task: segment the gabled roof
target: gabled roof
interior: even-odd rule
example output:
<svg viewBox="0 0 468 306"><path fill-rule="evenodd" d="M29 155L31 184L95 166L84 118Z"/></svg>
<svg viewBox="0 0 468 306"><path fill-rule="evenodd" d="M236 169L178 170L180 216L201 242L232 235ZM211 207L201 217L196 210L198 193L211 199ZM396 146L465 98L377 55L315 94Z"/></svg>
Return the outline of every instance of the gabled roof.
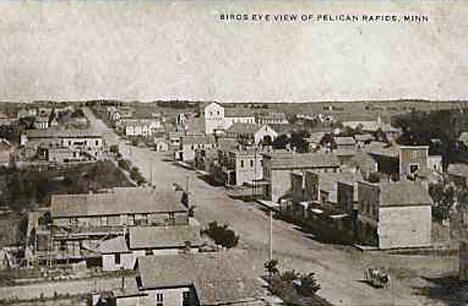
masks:
<svg viewBox="0 0 468 306"><path fill-rule="evenodd" d="M176 226L169 226L165 227L161 226L148 227L131 227L129 233L129 245L130 249L160 248L184 247L186 241L190 242L192 247L200 244L199 229L189 225L178 225Z"/></svg>
<svg viewBox="0 0 468 306"><path fill-rule="evenodd" d="M225 117L245 117L254 118L254 114L252 110L247 108L233 107L225 107L224 109L224 113Z"/></svg>
<svg viewBox="0 0 468 306"><path fill-rule="evenodd" d="M138 267L141 279L142 289L162 288L172 286L194 286L200 301L201 305L213 305L244 302L256 300L261 296L261 284L257 279L257 275L258 271L255 271L255 267L244 253L239 251L231 251L227 252L205 253L195 253L172 255L152 256L138 257Z"/></svg>
<svg viewBox="0 0 468 306"><path fill-rule="evenodd" d="M50 129L28 130L26 131L26 135L29 139L34 138L64 138L85 137L102 137L101 133L95 130L89 129L68 129L52 128L48 128Z"/></svg>
<svg viewBox="0 0 468 306"><path fill-rule="evenodd" d="M315 133L311 133L309 137L304 139L308 142L311 143L319 144L322 139L326 133L324 132L313 132Z"/></svg>
<svg viewBox="0 0 468 306"><path fill-rule="evenodd" d="M461 141L466 144L467 142L468 144L468 132L462 132L458 139L460 141Z"/></svg>
<svg viewBox="0 0 468 306"><path fill-rule="evenodd" d="M468 165L463 163L457 163L455 164L451 164L448 166L447 173L455 175L460 176L468 177Z"/></svg>
<svg viewBox="0 0 468 306"><path fill-rule="evenodd" d="M400 147L399 145L394 145L381 142L371 142L364 150L368 153L372 155L377 155L389 157L393 158L397 158L399 157Z"/></svg>
<svg viewBox="0 0 468 306"><path fill-rule="evenodd" d="M334 137L334 140L337 145L355 145L355 141L354 138L350 137Z"/></svg>
<svg viewBox="0 0 468 306"><path fill-rule="evenodd" d="M122 187L120 188L115 188L110 192L103 193L52 195L50 209L53 217L59 217L82 216L105 215L116 215L128 213L174 212L187 210L181 203L180 195L173 191L161 192L143 188L135 187Z"/></svg>
<svg viewBox="0 0 468 306"><path fill-rule="evenodd" d="M391 125L391 124L375 121L343 121L342 124L345 128L347 126L351 128L355 129L359 126L361 126L363 131L370 131L374 132L380 129L384 132L398 132L399 130Z"/></svg>
<svg viewBox="0 0 468 306"><path fill-rule="evenodd" d="M254 134L261 129L264 125L265 124L247 123L233 123L227 130L228 133L243 134Z"/></svg>
<svg viewBox="0 0 468 306"><path fill-rule="evenodd" d="M99 245L96 250L100 253L103 254L122 253L126 253L130 252L130 251L127 246L126 241L124 236L119 236L117 237L102 241Z"/></svg>

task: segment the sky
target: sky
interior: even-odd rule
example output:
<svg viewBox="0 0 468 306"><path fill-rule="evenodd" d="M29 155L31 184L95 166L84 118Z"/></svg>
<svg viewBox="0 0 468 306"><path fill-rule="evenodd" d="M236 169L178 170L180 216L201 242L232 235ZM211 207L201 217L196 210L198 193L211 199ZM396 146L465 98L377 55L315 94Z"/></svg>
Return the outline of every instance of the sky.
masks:
<svg viewBox="0 0 468 306"><path fill-rule="evenodd" d="M37 100L69 101L99 99L116 99L124 101L189 100L240 102L292 102L413 99L446 100L463 100L468 98L468 18L468 2L456 1L317 1L313 2L251 1L179 1L1 1L0 9L0 100L25 102ZM381 14L401 16L410 14L428 16L429 22L336 22L301 21L293 22L221 21L220 13L258 14L289 14L306 15L331 14L366 15Z"/></svg>

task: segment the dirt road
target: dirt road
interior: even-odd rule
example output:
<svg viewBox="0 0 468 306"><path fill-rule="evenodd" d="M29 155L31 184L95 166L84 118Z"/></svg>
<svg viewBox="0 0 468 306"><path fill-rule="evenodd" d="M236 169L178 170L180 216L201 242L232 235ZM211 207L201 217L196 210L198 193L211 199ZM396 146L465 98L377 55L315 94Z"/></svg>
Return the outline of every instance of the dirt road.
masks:
<svg viewBox="0 0 468 306"><path fill-rule="evenodd" d="M316 272L322 287L318 294L337 305L444 305L441 301L431 300L426 296L417 294L414 287L429 285L417 275L432 275L457 268L456 257L411 256L391 256L380 252L372 253L363 253L354 248L321 243L297 229L292 225L279 220L273 220L273 257L280 260L280 269L291 268L303 272ZM241 247L248 249L254 263L254 267L242 267L261 271L268 256L268 220L265 214L250 204L229 198L222 188L212 186L200 179L195 171L184 169L174 164L167 154L157 153L149 149L132 147L121 143L122 153L136 165L147 179L152 178L152 183L160 190L171 188L174 182L184 186L188 177L190 190L192 194L192 205L198 206L194 214L202 225L214 220L228 224L241 236ZM389 289L376 289L363 282L363 270L370 265L385 266L392 270L392 284ZM106 132L105 136L107 141L116 141L116 135L88 111L96 128L103 128Z"/></svg>

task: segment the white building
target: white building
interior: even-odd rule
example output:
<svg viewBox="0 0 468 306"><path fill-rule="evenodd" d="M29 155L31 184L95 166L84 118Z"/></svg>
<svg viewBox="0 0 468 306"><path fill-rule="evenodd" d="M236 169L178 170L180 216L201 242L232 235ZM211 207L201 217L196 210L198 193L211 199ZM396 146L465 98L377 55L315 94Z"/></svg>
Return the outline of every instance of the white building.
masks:
<svg viewBox="0 0 468 306"><path fill-rule="evenodd" d="M255 123L255 117L254 113L250 110L245 108L225 108L217 103L213 102L205 108L204 112L205 124L205 134L211 134L218 130L225 130L229 128L233 123Z"/></svg>

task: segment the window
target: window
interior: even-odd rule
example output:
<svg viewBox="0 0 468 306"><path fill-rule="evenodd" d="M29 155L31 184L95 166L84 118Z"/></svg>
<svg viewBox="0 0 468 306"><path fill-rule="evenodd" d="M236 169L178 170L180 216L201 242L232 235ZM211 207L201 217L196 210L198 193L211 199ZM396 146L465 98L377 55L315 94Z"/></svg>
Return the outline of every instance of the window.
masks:
<svg viewBox="0 0 468 306"><path fill-rule="evenodd" d="M241 160L241 166L243 169L244 165L244 160Z"/></svg>
<svg viewBox="0 0 468 306"><path fill-rule="evenodd" d="M191 296L191 292L190 291L186 291L182 293L183 301L183 306L189 306L193 305Z"/></svg>
<svg viewBox="0 0 468 306"><path fill-rule="evenodd" d="M96 147L97 146L99 145L99 141L97 139L95 142Z"/></svg>
<svg viewBox="0 0 468 306"><path fill-rule="evenodd" d="M254 164L253 160L250 160L250 167L253 167L254 165Z"/></svg>
<svg viewBox="0 0 468 306"><path fill-rule="evenodd" d="M118 252L116 255L115 253L115 263L116 265L120 265L121 264L121 260L120 255Z"/></svg>
<svg viewBox="0 0 468 306"><path fill-rule="evenodd" d="M413 164L409 166L410 173L412 174L418 171L419 169L419 165L417 164Z"/></svg>
<svg viewBox="0 0 468 306"><path fill-rule="evenodd" d="M157 293L156 296L156 306L163 306L164 304L163 297L163 293Z"/></svg>

